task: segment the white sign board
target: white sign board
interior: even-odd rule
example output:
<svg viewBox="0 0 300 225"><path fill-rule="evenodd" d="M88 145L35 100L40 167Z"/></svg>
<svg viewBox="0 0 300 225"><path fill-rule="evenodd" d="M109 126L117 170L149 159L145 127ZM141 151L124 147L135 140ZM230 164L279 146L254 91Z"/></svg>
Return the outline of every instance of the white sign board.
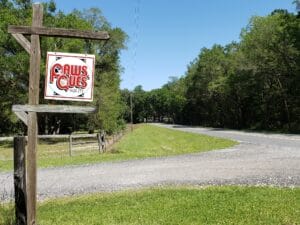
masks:
<svg viewBox="0 0 300 225"><path fill-rule="evenodd" d="M45 81L45 90L44 95L45 99L63 100L76 101L93 101L94 72L95 62L95 55L77 54L69 53L47 52L46 78Z"/></svg>

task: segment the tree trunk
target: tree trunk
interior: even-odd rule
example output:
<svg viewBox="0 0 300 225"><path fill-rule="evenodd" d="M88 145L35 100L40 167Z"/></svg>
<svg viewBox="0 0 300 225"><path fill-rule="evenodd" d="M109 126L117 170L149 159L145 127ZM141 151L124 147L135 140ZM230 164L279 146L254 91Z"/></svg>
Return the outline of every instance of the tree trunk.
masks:
<svg viewBox="0 0 300 225"><path fill-rule="evenodd" d="M290 111L288 105L287 98L284 90L283 89L282 85L278 77L277 80L279 86L281 90L282 96L283 97L284 105L286 113L286 118L288 123L288 127L289 131L291 129L290 120Z"/></svg>

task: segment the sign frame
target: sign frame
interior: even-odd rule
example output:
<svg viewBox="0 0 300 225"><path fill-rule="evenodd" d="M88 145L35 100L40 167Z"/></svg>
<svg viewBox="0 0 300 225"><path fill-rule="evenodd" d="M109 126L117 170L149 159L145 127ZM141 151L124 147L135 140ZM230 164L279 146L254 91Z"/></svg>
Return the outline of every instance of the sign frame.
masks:
<svg viewBox="0 0 300 225"><path fill-rule="evenodd" d="M95 65L95 55L87 54L70 53L58 52L47 52L46 70L45 83L44 94L44 98L48 100L56 100L73 101L92 102L93 100L94 85ZM53 81L53 78L51 78L52 68L55 64L53 63L64 60L69 62L73 61L77 61L77 63L81 63L82 65L86 65L87 69L87 73L84 78L90 78L84 82L88 83L87 84L85 92L82 88L75 87L71 87L73 88L69 90L60 90L57 85L57 82ZM69 69L69 73L71 73L71 66L79 66L77 65L70 65ZM69 74L74 77L74 76L83 78L83 76ZM65 77L70 75L68 74L62 74L60 75ZM71 90L77 94L72 95ZM85 94L88 97L84 97ZM52 82L49 80L52 79Z"/></svg>

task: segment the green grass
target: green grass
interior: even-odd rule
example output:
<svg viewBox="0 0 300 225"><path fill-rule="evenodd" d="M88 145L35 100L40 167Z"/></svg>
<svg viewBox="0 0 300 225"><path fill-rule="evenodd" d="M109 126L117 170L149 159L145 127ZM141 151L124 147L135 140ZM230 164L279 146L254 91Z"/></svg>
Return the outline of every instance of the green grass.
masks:
<svg viewBox="0 0 300 225"><path fill-rule="evenodd" d="M188 153L202 152L217 149L227 148L232 146L237 143L230 140L218 138L202 135L179 131L148 125L142 125L137 129L135 130L125 138L118 143L115 147L116 151L127 155L131 155L134 157L154 157L183 154Z"/></svg>
<svg viewBox="0 0 300 225"><path fill-rule="evenodd" d="M15 213L14 204L12 203L4 203L0 202L0 225L14 225L15 223Z"/></svg>
<svg viewBox="0 0 300 225"><path fill-rule="evenodd" d="M97 150L91 151L77 151L73 157L68 156L68 143L54 142L50 144L45 142L41 142L38 147L38 167L48 167L94 163L108 161L124 160L151 157L156 157L191 153L200 152L230 147L236 144L236 142L229 140L217 138L196 134L172 130L155 126L147 125L140 125L131 132L127 133L110 151L104 154L99 154ZM8 143L0 145L0 171L12 170L12 148L11 144Z"/></svg>
<svg viewBox="0 0 300 225"><path fill-rule="evenodd" d="M285 225L300 224L300 189L284 189L265 187L211 187L202 189L200 188L177 188L147 189L147 190L100 194L73 198L66 198L48 201L40 204L38 210L38 222L42 225L53 225L57 224L62 225L96 224L111 225L116 224L129 225L157 225L162 224L166 225L231 224L256 225L254 224L273 225L280 224Z"/></svg>

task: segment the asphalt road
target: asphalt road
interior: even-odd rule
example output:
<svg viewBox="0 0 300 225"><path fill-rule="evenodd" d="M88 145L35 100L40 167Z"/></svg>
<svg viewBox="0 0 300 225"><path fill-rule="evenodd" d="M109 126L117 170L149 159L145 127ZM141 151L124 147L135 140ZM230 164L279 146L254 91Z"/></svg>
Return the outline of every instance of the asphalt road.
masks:
<svg viewBox="0 0 300 225"><path fill-rule="evenodd" d="M155 124L167 128L228 138L241 142L232 148L207 152L177 156L156 158L152 158L141 160L132 160L121 162L103 163L90 165L45 169L38 170L38 195L39 199L105 191L113 191L165 185L231 185L268 185L288 187L300 187L300 135L288 135L251 133L227 130L166 125ZM2 199L6 199L13 195L13 177L12 173L0 173L0 194Z"/></svg>

